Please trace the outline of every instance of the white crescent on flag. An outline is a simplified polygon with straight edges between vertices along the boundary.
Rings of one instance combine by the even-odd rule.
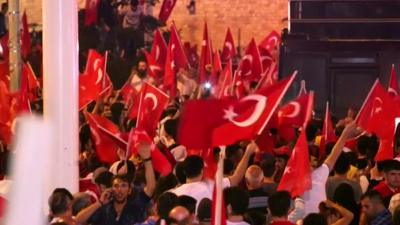
[[[267,99],[265,96],[257,94],[253,94],[255,95],[250,95],[240,100],[240,102],[244,102],[253,100],[257,102],[254,110],[252,114],[245,120],[241,122],[235,121],[234,118],[238,116],[238,114],[234,112],[234,108],[232,104],[228,109],[224,110],[225,114],[223,118],[228,120],[237,126],[242,127],[247,127],[253,124],[259,119],[263,112],[267,104]]]
[[[398,96],[398,92],[394,89],[390,87],[388,88],[388,92],[394,94],[396,96]]]
[[[244,61],[248,61],[251,66],[253,61],[253,56],[248,54],[244,56],[242,60],[242,64]],[[244,76],[248,76],[251,75],[252,71],[250,70],[245,74],[244,75]],[[240,72],[240,75],[242,75],[242,71],[238,71]]]
[[[152,103],[153,101],[153,106],[151,110],[155,110],[157,108],[158,102],[158,101],[156,97],[153,93],[146,93],[145,98],[144,96],[144,100],[149,99],[151,99]]]
[[[373,110],[372,114],[375,114],[380,112],[381,110],[382,112],[382,106],[383,102],[381,98],[377,97],[374,99],[373,106]]]
[[[97,69],[97,79],[95,84],[97,84],[101,82],[103,75],[102,69],[100,68],[99,64],[101,61],[101,59],[96,59],[93,64],[93,68],[95,72]]]
[[[156,50],[155,61],[158,62],[158,59],[160,55],[160,47],[158,46],[156,46]]]
[[[293,118],[297,117],[299,115],[301,107],[299,103],[297,102],[290,102],[289,105],[293,106],[293,111],[290,113],[285,115],[280,112],[281,115],[280,116],[284,117]]]
[[[268,41],[268,45],[266,46],[269,51],[272,47],[273,46],[275,46],[278,41],[278,38],[275,36],[271,37]]]

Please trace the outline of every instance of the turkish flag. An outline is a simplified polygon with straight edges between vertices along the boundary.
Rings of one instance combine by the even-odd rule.
[[[284,190],[289,192],[293,198],[303,195],[307,190],[311,189],[311,173],[309,159],[308,145],[305,130],[307,129],[302,129],[301,133],[292,152],[289,160],[287,164],[277,189],[279,192]]]
[[[230,59],[226,65],[225,65],[224,69],[220,75],[219,78],[218,84],[215,88],[216,97],[219,99],[224,98],[231,97],[232,95],[233,82],[232,71],[232,63]]]
[[[135,96],[139,94],[140,93],[135,90],[130,83],[130,79],[128,79],[126,83],[123,86],[120,91],[122,98],[125,104],[129,106],[131,104],[130,101],[131,99],[132,101],[132,96]]]
[[[3,51],[1,51],[3,58],[5,62],[9,62],[9,35],[7,32],[0,40],[0,44],[2,49],[1,50]]]
[[[199,61],[199,57],[197,53],[197,45],[193,45],[193,47],[191,46],[189,42],[185,42],[183,47],[184,47],[185,54],[188,60],[191,67],[197,67],[198,61]]]
[[[153,77],[155,80],[159,80],[162,76],[163,74],[163,66],[159,64],[157,64],[155,59],[154,59],[152,55],[145,50],[144,51],[144,52],[148,66],[147,73],[148,71],[149,76]]]
[[[175,53],[174,55],[173,45],[171,45],[171,41],[168,48],[167,58],[165,66],[165,70],[163,83],[165,90],[168,90],[171,98],[175,98],[177,90],[177,81],[176,74],[178,70],[177,65],[176,67]]]
[[[84,74],[79,76],[79,110],[83,109],[87,105],[92,101],[97,99],[100,96],[111,89],[112,84],[106,72],[106,57],[102,56],[94,50],[89,50],[87,62],[86,67]]]
[[[200,83],[204,83],[205,82],[209,79],[208,74],[206,70],[206,66],[211,66],[212,64],[212,55],[211,42],[209,38],[208,32],[207,23],[204,24],[203,36],[201,52],[200,58],[199,73],[199,79]]]
[[[172,11],[175,6],[177,0],[164,0],[161,7],[159,15],[159,19],[161,23],[165,24],[169,17]]]
[[[266,89],[259,90],[255,93],[247,96],[237,101],[233,102],[227,107],[222,108],[224,112],[223,119],[225,120],[223,124],[215,128],[212,133],[212,142],[213,146],[229,145],[241,140],[251,140],[261,133],[266,126],[292,82],[296,75],[296,73],[289,77]]]
[[[2,81],[0,81],[0,139],[5,141],[8,144],[12,143],[11,142],[11,126],[12,122],[14,119],[14,117],[11,112],[11,96],[8,90],[8,86]]]
[[[277,81],[278,66],[276,62],[272,62],[266,73],[263,73],[263,75],[259,81],[259,82],[256,89],[260,89],[269,87],[276,83]]]
[[[168,106],[169,97],[163,92],[157,88],[147,83],[144,83],[141,93],[139,110],[137,123],[136,126],[137,128],[145,130],[150,137],[154,137],[156,135],[156,131],[159,120],[164,110]]]
[[[40,88],[40,84],[37,79],[36,76],[33,71],[30,64],[28,63],[26,63],[23,65],[22,72],[24,79],[27,79],[28,87],[29,100],[34,101],[37,99],[36,94],[37,90]]]
[[[133,92],[131,92],[131,95],[128,110],[128,118],[132,120],[137,118],[139,112],[140,104],[141,95],[143,87],[143,85],[140,92],[136,92],[136,90]]]
[[[97,12],[98,12],[99,0],[86,0],[85,14],[84,23],[85,26],[89,26],[92,25],[97,24],[98,17]]]
[[[165,64],[166,59],[167,55],[167,45],[160,31],[157,29],[154,36],[153,43],[151,51],[151,55],[157,65],[164,66]]]
[[[115,142],[113,138],[111,138],[109,134],[106,134],[106,130],[112,133],[117,133],[118,128],[110,121],[103,117],[95,114],[88,113],[86,118],[90,128],[92,139],[94,142],[96,153],[100,161],[104,163],[111,164],[119,160],[117,152],[119,147]]]
[[[266,74],[270,69],[272,63],[275,62],[275,61],[269,51],[263,48],[259,47],[258,47],[260,55],[261,62],[263,70],[263,74]]]
[[[285,105],[280,108],[278,112],[279,122],[279,126],[285,125],[289,125],[295,127],[299,127],[303,126],[307,118],[308,114],[308,110],[310,103],[312,106],[314,99],[314,95],[312,91],[311,93],[307,95],[303,95],[299,97]]]
[[[331,115],[329,109],[329,104],[327,101],[326,106],[326,110],[324,118],[324,122],[322,131],[321,135],[320,146],[320,158],[322,158],[324,156],[325,152],[325,147],[327,143],[332,142],[336,142],[337,140],[337,136],[336,138],[335,132],[332,121],[331,120]]]
[[[238,76],[243,78],[241,79],[243,80],[254,81],[258,81],[261,77],[261,75],[263,71],[260,54],[256,43],[254,39],[254,37],[249,44],[246,51],[245,55],[242,58],[239,65],[238,72]]]
[[[382,139],[380,139],[380,141],[379,148],[375,157],[375,161],[380,162],[380,161],[391,160],[394,158],[394,136]]]
[[[243,77],[238,75],[238,71],[235,71],[235,73],[233,79],[233,96],[239,99],[245,97],[248,93],[248,92],[245,86],[245,81]]]
[[[209,78],[209,82],[213,85],[216,85],[217,83],[218,76],[219,74],[222,70],[222,64],[220,58],[219,52],[217,51],[215,51],[213,55],[213,66],[212,70],[211,75]]]
[[[388,93],[392,96],[398,96],[400,92],[399,89],[397,80],[395,70],[395,68],[394,63],[392,66],[390,78],[389,82]]]
[[[31,39],[30,35],[29,30],[27,19],[26,11],[24,11],[22,18],[22,23],[21,42],[21,51],[23,58],[27,58],[31,50]]]
[[[279,45],[281,39],[280,35],[276,31],[272,31],[268,36],[264,38],[262,42],[260,43],[260,47],[261,47],[269,51],[270,52],[274,49]]]
[[[395,131],[395,126],[394,122],[398,109],[394,100],[389,95],[383,87],[377,80],[372,87],[359,112],[356,118],[357,124],[366,131],[374,133],[382,139],[386,139],[392,137]]]
[[[177,66],[177,69],[184,68],[188,68],[189,66],[188,61],[179,37],[178,34],[175,24],[172,24],[171,29],[169,44],[168,49],[169,47],[170,51],[173,51],[175,65]]]
[[[29,96],[29,89],[28,74],[26,73],[22,73],[21,79],[20,88],[17,92],[13,94],[17,101],[17,111],[16,109],[17,114],[25,113],[29,113],[33,112],[31,110]]]
[[[235,57],[237,53],[236,48],[234,44],[234,41],[230,28],[228,27],[225,39],[223,49],[222,47],[221,60],[223,63],[227,63],[228,61],[233,59],[233,57]]]
[[[130,131],[129,137],[128,148],[128,156],[133,154],[134,155],[138,154],[138,149],[137,149],[139,144],[143,143],[147,144],[151,146],[151,152],[152,164],[154,168],[154,170],[161,174],[161,176],[165,176],[171,173],[173,168],[169,161],[157,147],[147,133],[143,130],[136,128],[135,128]]]

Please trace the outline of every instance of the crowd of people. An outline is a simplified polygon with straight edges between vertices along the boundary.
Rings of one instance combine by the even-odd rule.
[[[197,82],[198,68],[182,69],[177,74],[178,95],[170,101],[159,120],[154,142],[173,167],[172,173],[166,175],[156,172],[152,163],[152,147],[147,143],[138,143],[136,154],[128,159],[124,149],[118,149],[118,160],[110,164],[100,160],[97,154],[93,133],[87,120],[87,114],[92,113],[108,119],[123,132],[129,132],[137,123],[128,116],[132,101],[126,101],[121,90],[123,84],[127,84],[138,93],[145,83],[157,84],[148,73],[148,65],[141,50],[148,48],[152,42],[153,31],[162,25],[152,15],[153,1],[140,2],[136,0],[124,1],[100,0],[97,23],[88,27],[83,25],[84,11],[80,15],[80,61],[85,62],[88,49],[96,49],[100,52],[108,51],[110,55],[108,72],[114,87],[108,94],[99,96],[97,100],[89,104],[80,112],[79,131],[80,150],[79,161],[80,184],[78,193],[72,193],[64,188],[56,188],[48,199],[50,224],[127,225],[141,224],[145,225],[164,224],[190,225],[195,224],[205,225],[213,224],[215,197],[213,193],[216,181],[206,175],[207,163],[206,159],[180,143],[178,137],[179,121],[185,101],[212,98],[206,88]],[[284,190],[277,190],[296,140],[286,141],[272,127],[270,131],[274,138],[273,149],[267,149],[254,140],[245,140],[226,147],[224,159],[219,158],[220,148],[211,149],[211,154],[215,159],[224,160],[223,177],[223,213],[227,225],[267,224],[278,225],[300,224],[307,225],[392,225],[400,224],[400,159],[374,161],[380,142],[376,135],[363,133],[354,122],[355,114],[352,108],[347,117],[335,123],[335,133],[338,141],[325,143],[325,149],[320,151],[320,139],[322,124],[317,116],[311,119],[306,128],[311,174],[311,188],[302,195],[296,197]],[[1,167],[4,177],[0,184],[0,194],[5,197],[12,184],[6,168],[9,154],[2,154]],[[41,111],[40,103],[36,103],[36,110]],[[86,63],[79,63],[82,71]],[[1,144],[5,151],[8,146]]]

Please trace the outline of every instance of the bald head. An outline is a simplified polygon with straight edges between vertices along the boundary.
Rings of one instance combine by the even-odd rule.
[[[189,219],[190,215],[190,212],[184,207],[180,206],[176,206],[170,211],[169,216],[169,217],[174,219],[178,222],[181,222],[186,220]]]
[[[264,175],[262,170],[259,166],[255,165],[251,165],[246,171],[245,177],[247,186],[249,190],[257,189],[262,187],[263,179]]]

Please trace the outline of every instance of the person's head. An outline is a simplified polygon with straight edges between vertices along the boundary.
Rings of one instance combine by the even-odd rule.
[[[157,199],[160,195],[166,191],[171,189],[177,186],[178,185],[178,181],[176,177],[173,173],[168,174],[170,175],[160,177],[158,181],[157,182],[155,190],[153,195],[154,199]]]
[[[268,158],[263,160],[260,165],[261,169],[262,168],[264,176],[268,178],[272,178],[274,175],[276,169],[275,164],[275,157],[272,156]]]
[[[130,183],[133,182],[134,179],[136,174],[136,170],[135,166],[132,161],[128,160],[123,160],[122,162],[121,160],[117,166],[117,175],[127,176],[126,177]]]
[[[394,189],[396,189],[400,187],[400,162],[396,160],[388,160],[384,165],[383,171],[385,180],[388,186]]]
[[[177,223],[180,224],[190,224],[190,213],[185,207],[181,206],[175,206],[169,213],[169,219],[171,219]]]
[[[192,155],[190,156],[188,156],[184,161],[184,170],[186,177],[186,181],[189,179],[201,179],[203,176],[204,161],[203,160],[200,156]]]
[[[346,158],[346,154],[342,152],[336,162],[334,168],[334,172],[339,175],[344,175],[349,171],[350,167],[350,163],[347,157]]]
[[[312,144],[308,146],[309,155],[310,165],[312,169],[315,169],[319,167],[320,165],[320,153],[319,149],[316,145]]]
[[[361,201],[362,212],[368,217],[366,218],[372,219],[381,212],[385,209],[385,207],[383,203],[383,200],[379,192],[375,190],[372,190],[367,192],[362,196]]]
[[[309,123],[306,128],[306,133],[307,141],[309,142],[313,142],[315,139],[318,132],[319,128],[316,122],[314,121],[313,121]]]
[[[140,78],[144,78],[146,76],[147,68],[147,63],[144,61],[142,60],[138,62],[137,69],[137,73]]]
[[[186,183],[185,165],[185,164],[184,160],[183,162],[177,162],[177,165],[176,163],[174,171],[176,178],[177,178],[179,183],[182,184]]]
[[[239,215],[243,216],[246,212],[249,204],[249,196],[247,192],[238,187],[230,187],[225,189],[224,190],[223,192],[224,196],[225,204],[227,211],[227,216],[237,216]]]
[[[160,134],[160,138],[163,144],[167,145],[168,148],[169,143],[174,142],[177,140],[178,121],[177,119],[170,119],[166,121],[164,121],[166,122],[162,125]]]
[[[257,189],[262,187],[263,183],[264,175],[262,170],[259,166],[255,165],[251,165],[251,166],[247,168],[245,175],[246,184],[248,189],[251,190]]]
[[[130,3],[131,8],[133,11],[137,11],[136,10],[139,4],[139,1],[137,0],[131,0]]]
[[[333,200],[338,204],[351,211],[352,211],[357,207],[357,203],[356,203],[354,191],[350,184],[346,183],[341,183],[336,189],[333,196]]]
[[[132,192],[131,182],[127,176],[125,175],[117,175],[113,177],[112,182],[112,186],[113,198],[114,202],[121,204],[122,203],[126,202],[129,196]]]
[[[99,174],[95,177],[95,182],[101,194],[102,193],[106,190],[106,189],[111,187],[112,185],[112,181],[113,175],[112,173],[108,171],[105,171]]]
[[[178,205],[184,207],[189,211],[190,215],[190,222],[193,222],[196,218],[195,211],[196,213],[196,206],[197,200],[192,197],[186,195],[182,195],[178,197]]]
[[[83,209],[89,206],[90,206],[91,202],[91,197],[89,194],[81,192],[74,194],[74,196],[72,204],[72,210],[73,216],[75,216]]]
[[[198,206],[197,212],[197,216],[199,220],[200,224],[205,224],[203,225],[210,224],[211,220],[211,210],[212,204],[211,200],[207,198],[203,198],[200,202]]]
[[[324,216],[318,213],[309,213],[303,220],[303,225],[328,225],[326,220]]]
[[[158,216],[162,219],[167,219],[170,211],[176,206],[178,205],[178,196],[171,192],[165,192],[159,196],[157,200],[157,208],[156,208]]]
[[[50,212],[52,216],[57,217],[62,217],[60,216],[68,217],[72,217],[72,205],[73,197],[72,195],[67,189],[63,188],[56,188],[53,192],[48,201]]]
[[[365,156],[367,153],[367,149],[368,151],[370,143],[370,139],[367,135],[363,135],[359,137],[358,136],[357,143],[357,151],[361,156]]]
[[[270,196],[268,199],[268,210],[271,216],[274,217],[283,218],[287,218],[289,211],[291,208],[291,197],[288,191],[278,191]]]
[[[355,118],[356,113],[357,113],[355,109],[353,107],[349,107],[347,111],[347,117],[351,118]]]
[[[125,107],[123,103],[117,102],[115,103],[114,103],[110,106],[111,116],[112,122],[117,125],[121,124],[120,123],[120,119],[123,111]]]
[[[319,213],[324,217],[328,224],[333,224],[341,217],[339,213],[335,208],[330,207],[329,208],[325,202],[321,202],[319,205]]]

